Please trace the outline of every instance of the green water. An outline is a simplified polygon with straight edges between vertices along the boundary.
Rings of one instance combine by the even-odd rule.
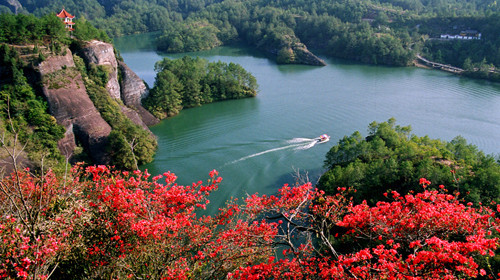
[[[245,47],[223,47],[213,50],[187,54],[206,58],[211,61],[234,62],[240,64],[257,78],[260,89],[258,98],[221,102],[182,111],[180,115],[164,121],[150,129],[158,136],[159,148],[154,162],[143,167],[155,175],[169,170],[179,175],[179,183],[186,184],[207,178],[210,170],[217,169],[224,179],[219,189],[210,199],[216,208],[230,197],[241,197],[248,193],[272,193],[285,183],[293,184],[295,180],[294,174],[298,171],[303,175],[307,173],[310,180],[315,182],[323,171],[322,166],[326,152],[341,138],[357,130],[366,135],[368,124],[373,121],[381,122],[395,116],[399,125],[411,125],[415,134],[449,141],[457,135],[461,135],[487,153],[500,154],[500,85],[487,82],[462,78],[438,71],[413,68],[398,68],[363,65],[324,58],[329,66],[317,67],[294,65],[277,65],[260,53]],[[137,35],[115,39],[115,44],[127,64],[152,87],[154,83],[154,63],[164,57],[177,58],[186,54],[161,55],[153,51],[148,35]],[[332,137],[330,142],[316,145],[310,140],[324,133]]]

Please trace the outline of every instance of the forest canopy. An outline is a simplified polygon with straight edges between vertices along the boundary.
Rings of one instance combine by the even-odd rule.
[[[199,106],[203,104],[230,99],[236,99],[256,96],[258,88],[255,77],[244,69],[241,65],[233,63],[215,62],[209,62],[205,59],[186,56],[179,59],[173,60],[166,58],[156,63],[155,68],[157,74],[154,85],[149,94],[143,101],[143,105],[158,118],[163,118],[173,116],[179,113],[180,109]]]
[[[500,6],[494,0],[447,0],[437,1],[383,0],[313,1],[293,0],[267,1],[257,0],[240,1],[218,0],[161,0],[117,1],[89,0],[83,1],[69,0],[64,2],[65,8],[79,18],[86,18],[113,37],[128,34],[156,31],[163,31],[157,43],[160,51],[181,52],[206,49],[240,40],[268,53],[280,63],[293,62],[293,54],[286,54],[298,43],[326,55],[368,63],[405,66],[411,64],[417,53],[440,62],[468,69],[468,72],[478,72],[500,66],[500,35]],[[4,4],[0,9],[4,12],[32,13],[41,16],[59,11],[64,3],[56,0],[39,1],[19,0],[19,5],[15,7]],[[444,41],[434,40],[442,34],[457,34],[464,30],[476,30],[482,34],[481,40],[470,42],[452,40]],[[477,76],[489,76],[487,72]]]
[[[463,137],[458,136],[449,142],[433,139],[426,136],[421,137],[411,134],[411,126],[403,127],[395,124],[395,119],[391,119],[386,122],[379,123],[374,122],[369,125],[368,136],[364,137],[358,131],[349,136],[344,136],[326,155],[325,166],[329,170],[320,178],[319,187],[330,194],[336,193],[338,187],[352,187],[357,190],[355,197],[358,201],[366,200],[370,203],[384,199],[383,193],[392,190],[405,194],[413,190],[414,182],[421,178],[425,178],[433,182],[434,186],[445,185],[451,191],[458,191],[461,197],[470,202],[487,204],[493,202],[500,203],[500,163],[491,155],[486,155],[475,146],[467,143]]]

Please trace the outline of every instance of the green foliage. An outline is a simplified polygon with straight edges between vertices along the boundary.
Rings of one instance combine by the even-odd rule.
[[[49,15],[43,17],[42,20],[44,23],[45,32],[49,38],[51,42],[59,42],[63,40],[64,39],[68,38],[66,29],[60,18],[59,18],[53,14],[49,14]]]
[[[32,15],[27,15],[21,14],[17,15],[7,14],[0,14],[0,43],[23,44],[30,42],[38,42],[44,40],[49,40],[52,42],[65,42],[67,39],[67,33],[64,26],[60,19],[53,14],[38,18]]]
[[[472,63],[479,63],[486,57],[487,63],[499,67],[499,40],[497,35],[500,13],[500,6],[494,1],[474,0],[470,1],[460,0],[426,1],[422,0],[398,0],[368,1],[354,0],[345,1],[297,0],[263,1],[259,0],[238,1],[226,0],[205,0],[189,1],[167,0],[156,1],[140,0],[136,1],[118,0],[111,1],[91,0],[80,1],[68,0],[63,3],[67,10],[75,14],[77,18],[87,18],[113,36],[142,32],[163,30],[157,44],[160,50],[172,52],[182,52],[206,49],[238,40],[244,41],[272,55],[280,63],[296,62],[294,54],[287,51],[296,44],[304,44],[331,56],[360,61],[366,63],[406,66],[412,63],[415,51],[421,51],[427,57],[460,67],[468,57]],[[472,44],[450,42],[443,44],[425,38],[435,38],[444,33],[460,32],[456,29],[475,29],[483,34],[482,40]],[[44,15],[58,11],[62,5],[61,1],[51,0],[37,2],[30,0],[19,0],[25,9],[38,15]],[[498,73],[474,71],[467,75],[493,79],[500,78]],[[75,27],[82,25],[82,31],[74,31],[84,33],[85,23],[78,22]],[[7,20],[4,26],[13,26]]]
[[[49,44],[52,51],[58,54],[61,49],[61,45],[68,45],[71,41],[69,34],[62,21],[52,12],[42,17],[38,18],[33,15],[27,15],[21,14],[17,15],[7,14],[0,14],[0,43],[21,44],[35,43],[35,48],[32,53],[38,53],[38,49],[37,44]],[[83,17],[75,20],[75,24],[74,39],[86,41],[94,39],[110,42],[110,39],[105,32],[96,28]]]
[[[294,54],[292,50],[292,49],[284,47],[285,48],[280,49],[277,56],[277,62],[281,64],[287,64],[292,62],[293,60],[294,62]]]
[[[166,6],[157,4],[152,1],[141,0],[137,1],[102,1],[107,13],[106,17],[100,17],[92,18],[93,22],[100,28],[104,29],[109,34],[113,37],[123,35],[141,32],[154,31],[161,30],[174,19],[178,20],[182,19],[182,15],[174,10],[170,9]],[[171,2],[175,1],[167,1]]]
[[[371,203],[384,198],[380,195],[390,188],[404,194],[410,192],[420,178],[426,178],[432,182],[434,187],[442,184],[448,187],[453,191],[459,191],[467,201],[487,203],[494,201],[498,203],[500,199],[500,166],[491,155],[485,155],[473,145],[467,144],[466,140],[459,136],[448,143],[438,140],[410,135],[411,128],[395,125],[395,120],[391,118],[388,122],[378,123],[374,122],[370,124],[368,136],[364,139],[358,131],[342,139],[326,154],[325,165],[329,170],[320,178],[319,186],[328,193],[336,193],[338,187],[353,187],[357,189],[355,197],[359,200],[367,200]]]
[[[155,139],[148,132],[141,128],[130,123],[124,123],[117,129],[113,129],[108,138],[109,139],[110,153],[113,159],[113,164],[123,169],[132,170],[137,170],[139,165],[151,162],[153,160],[154,152],[157,146]]]
[[[157,40],[157,48],[162,51],[171,52],[187,52],[211,49],[222,44],[218,37],[219,30],[213,25],[206,21],[202,21],[189,23],[173,23],[168,26]]]
[[[159,72],[156,78],[155,86],[150,91],[148,97],[143,101],[143,105],[150,111],[154,113],[156,117],[161,119],[167,117],[173,116],[179,113],[182,108],[182,96],[181,94],[183,87],[178,78],[169,70],[165,70],[160,72]]]
[[[89,76],[97,85],[101,87],[105,87],[109,80],[109,76],[111,71],[108,66],[102,65],[98,65],[91,63],[88,66],[88,67],[86,72]]]
[[[155,69],[158,73],[156,77],[154,86],[151,90],[147,98],[143,100],[143,105],[151,112],[159,118],[163,118],[175,115],[183,108],[193,107],[212,102],[230,99],[235,99],[255,96],[257,93],[257,86],[256,79],[241,66],[234,63],[214,62],[210,63],[204,59],[186,56],[180,59],[172,60],[167,58],[155,64]]]
[[[33,90],[26,80],[23,67],[28,62],[26,56],[34,57],[31,61],[40,62],[45,60],[48,52],[64,55],[69,44],[77,50],[82,40],[100,39],[109,42],[107,35],[94,27],[83,16],[76,22],[73,41],[69,38],[68,33],[60,19],[52,13],[41,18],[30,15],[24,15],[0,14],[0,63],[6,71],[7,76],[1,78],[8,81],[0,91],[0,106],[2,110],[2,124],[7,123],[7,112],[10,112],[13,126],[7,126],[2,130],[14,130],[20,134],[22,143],[27,143],[26,149],[30,158],[36,162],[40,162],[42,158],[54,161],[54,164],[64,161],[57,147],[57,141],[64,136],[64,128],[58,125],[53,117],[48,114],[48,107],[43,99],[36,96]],[[140,127],[132,123],[121,111],[120,105],[108,95],[105,89],[111,69],[105,66],[91,64],[87,67],[81,58],[75,55],[74,60],[77,68],[68,68],[64,66],[59,70],[44,76],[42,83],[50,89],[58,89],[66,86],[69,80],[74,79],[79,72],[84,76],[88,92],[106,121],[111,125],[114,131],[114,135],[119,134],[127,145],[117,146],[111,154],[116,165],[123,168],[137,168],[137,165],[151,162],[156,148],[156,139]],[[10,47],[6,44],[23,44],[34,43],[34,47],[27,48],[20,46]],[[124,152],[123,147],[127,148],[128,152]]]
[[[138,166],[152,161],[157,147],[157,143],[155,137],[141,127],[135,124],[128,118],[124,114],[118,101],[111,97],[105,88],[108,80],[109,70],[106,66],[97,66],[93,64],[86,65],[82,59],[75,55],[74,57],[75,65],[84,78],[85,85],[89,96],[105,121],[112,127],[112,131],[109,137],[109,145],[108,150],[112,159],[112,164],[121,169],[137,169]]]
[[[7,71],[7,75],[2,77],[4,83],[0,90],[0,116],[1,130],[6,133],[8,137],[17,133],[21,142],[26,144],[25,151],[30,159],[36,164],[40,164],[43,157],[46,166],[54,168],[64,159],[58,149],[57,142],[64,137],[65,129],[57,124],[55,118],[50,115],[48,111],[48,106],[45,100],[36,94],[24,75],[24,70],[17,51],[4,44],[0,46],[0,63]]]
[[[86,18],[82,16],[81,18],[75,20],[75,29],[73,33],[73,36],[78,39],[84,41],[89,41],[93,39],[95,39],[106,42],[110,42],[111,41],[107,34],[102,30],[100,30],[94,27],[90,22],[86,20]]]

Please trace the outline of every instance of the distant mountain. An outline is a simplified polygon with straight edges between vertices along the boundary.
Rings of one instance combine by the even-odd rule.
[[[279,63],[293,63],[322,64],[309,55],[303,56],[305,50],[313,50],[330,56],[374,64],[405,66],[412,64],[417,52],[430,60],[462,68],[477,69],[492,69],[500,67],[500,36],[496,33],[500,28],[500,5],[494,0],[334,0],[285,0],[275,1],[253,0],[238,1],[218,0],[138,0],[134,1],[116,0],[87,0],[83,1],[69,0],[1,0],[0,9],[6,11],[28,12],[40,16],[58,11],[63,7],[78,18],[85,18],[112,37],[154,31],[163,31],[157,43],[160,51],[177,52],[200,50],[238,41],[242,41],[267,53]],[[482,34],[481,40],[467,41],[439,41],[440,34],[457,34],[463,30],[475,30]],[[479,76],[488,78],[488,72],[483,71]]]

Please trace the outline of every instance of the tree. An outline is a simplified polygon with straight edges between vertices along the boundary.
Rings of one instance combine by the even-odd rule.
[[[340,186],[354,187],[358,190],[354,196],[357,202],[367,200],[370,205],[375,205],[376,201],[384,200],[383,193],[390,189],[405,194],[414,189],[414,182],[420,178],[425,177],[439,184],[450,186],[455,186],[455,190],[460,191],[460,197],[475,203],[481,202],[486,204],[492,201],[500,202],[500,180],[494,173],[500,173],[500,164],[496,163],[492,156],[485,155],[473,145],[467,144],[466,140],[459,136],[448,143],[438,140],[410,135],[411,127],[402,127],[396,124],[396,119],[391,119],[386,122],[379,123],[374,122],[369,125],[368,134],[364,139],[359,131],[342,138],[337,145],[333,146],[326,155],[325,166],[328,170],[323,174],[319,181],[319,187],[329,194],[334,194]],[[481,173],[481,179],[475,177]]]
[[[53,14],[45,16],[41,19],[43,24],[45,28],[45,32],[47,35],[52,44],[56,42],[58,42],[67,37],[67,32],[61,20]]]
[[[346,189],[342,188],[336,196],[327,196],[312,189],[310,185],[280,189],[280,196],[252,196],[246,200],[247,205],[251,205],[253,213],[265,213],[269,216],[281,219],[280,226],[282,234],[276,235],[283,244],[287,244],[292,248],[286,252],[290,257],[278,260],[272,259],[265,263],[241,268],[230,276],[239,279],[247,279],[258,275],[257,279],[381,279],[394,278],[427,279],[431,278],[450,279],[484,276],[496,277],[497,267],[487,266],[481,267],[480,263],[494,256],[498,245],[499,220],[495,211],[484,207],[475,208],[463,205],[457,198],[442,191],[428,191],[424,189],[431,183],[423,177],[419,182],[425,191],[416,194],[402,196],[396,192],[392,192],[392,202],[379,202],[376,206],[370,207],[364,202],[355,206],[346,196]],[[482,244],[481,248],[477,248],[478,241]],[[498,224],[491,227],[493,221]]]
[[[78,237],[71,233],[81,230],[83,226],[81,217],[84,213],[85,209],[78,192],[81,191],[80,186],[74,182],[59,179],[51,170],[39,177],[33,175],[26,169],[12,174],[0,180],[0,199],[1,203],[0,212],[0,237],[2,241],[0,245],[0,276],[4,279],[47,279],[54,271],[60,262],[62,256],[69,254],[74,249],[73,245],[78,244]]]
[[[469,57],[467,57],[464,62],[463,65],[463,69],[467,71],[473,71],[474,69],[471,58]]]
[[[221,180],[216,170],[210,171],[207,183],[199,182],[184,186],[175,183],[177,177],[169,172],[151,178],[147,172],[136,171],[132,172],[112,170],[104,166],[75,167],[68,178],[59,178],[51,172],[37,176],[22,170],[0,181],[0,238],[0,275],[6,279],[68,279],[110,278],[195,279],[361,279],[402,278],[423,279],[434,278],[455,279],[480,276],[494,277],[498,267],[492,260],[499,245],[500,205],[494,210],[484,206],[464,205],[456,196],[448,194],[442,185],[435,191],[426,190],[431,183],[423,177],[419,182],[424,191],[403,196],[395,192],[387,195],[393,200],[370,206],[365,203],[353,204],[345,187],[333,196],[326,195],[308,183],[292,187],[285,185],[274,195],[250,195],[240,203],[233,199],[214,216],[199,216],[197,212],[209,206],[208,195],[217,189]],[[274,258],[276,248],[285,249],[283,258]]]
[[[152,88],[148,97],[143,103],[149,111],[156,115],[157,117],[162,118],[173,116],[179,113],[182,108],[182,98],[183,86],[175,75],[169,70],[159,72],[156,78],[154,87]]]
[[[240,65],[233,63],[228,64],[220,61],[216,62],[209,62],[198,57],[194,58],[186,56],[180,59],[172,60],[167,58],[155,64],[155,69],[158,73],[155,79],[155,84],[150,93],[143,101],[144,106],[159,118],[171,117],[179,113],[182,108],[196,107],[207,103],[229,99],[235,99],[256,96],[258,87],[254,76],[248,72]]]
[[[82,17],[81,17],[75,21],[76,25],[75,24],[75,29],[73,32],[73,36],[78,39],[81,40],[85,41],[89,41],[93,39],[97,39],[102,41],[109,42],[111,41],[104,31],[96,29],[83,15]]]

